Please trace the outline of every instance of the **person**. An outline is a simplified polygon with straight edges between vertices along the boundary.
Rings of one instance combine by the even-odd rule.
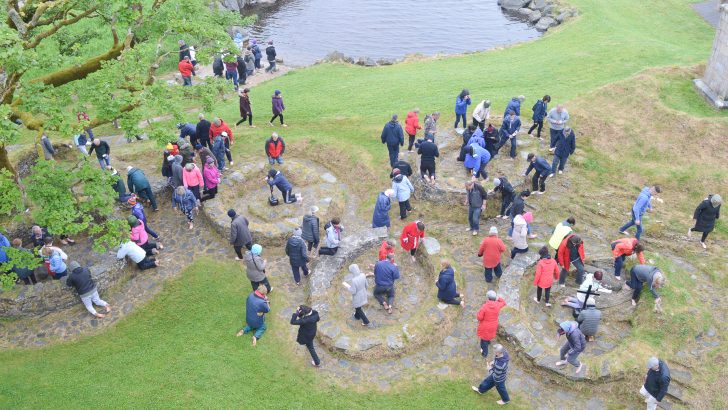
[[[0,233],[0,263],[5,263],[9,261],[9,257],[7,254],[6,248],[10,248],[11,244],[7,237]]]
[[[243,35],[239,30],[235,30],[235,32],[233,36],[233,41],[235,44],[238,50],[242,50],[244,47],[244,43],[245,41]]]
[[[476,317],[479,323],[477,330],[477,334],[480,339],[480,350],[483,357],[488,357],[488,349],[491,342],[496,336],[498,325],[498,319],[500,310],[506,306],[506,301],[501,297],[497,296],[496,291],[490,290],[486,293],[487,301],[481,307],[477,313]]]
[[[267,46],[265,50],[266,55],[269,66],[264,70],[271,73],[277,71],[276,66],[276,58],[277,54],[274,46],[273,41],[269,41]]]
[[[584,279],[580,286],[575,296],[567,296],[561,304],[563,306],[571,307],[577,313],[584,307],[584,303],[587,298],[586,295],[587,291],[591,290],[591,292],[598,292],[601,294],[608,294],[612,293],[612,290],[602,286],[603,272],[598,270],[593,273],[586,274]]]
[[[246,274],[251,284],[253,290],[257,290],[260,285],[264,285],[268,294],[272,291],[272,287],[266,275],[266,269],[267,261],[261,257],[262,250],[262,246],[258,244],[253,244],[250,249],[246,251],[243,260],[246,266]]]
[[[159,261],[154,258],[147,256],[147,252],[132,241],[125,241],[119,248],[117,252],[117,259],[123,259],[127,256],[135,263],[140,270],[144,270],[160,266]]]
[[[67,266],[64,260],[67,259],[67,256],[64,258],[65,253],[60,253],[62,252],[59,248],[53,247],[42,247],[42,253],[43,257],[48,259],[49,267],[49,271],[53,279],[58,280],[67,275]]]
[[[174,190],[173,201],[173,208],[176,209],[179,205],[179,210],[186,216],[188,223],[188,229],[192,230],[194,227],[193,223],[194,219],[193,211],[197,209],[197,200],[192,192],[183,186],[179,186]]]
[[[266,140],[265,146],[265,150],[268,161],[270,165],[274,165],[275,163],[282,164],[286,146],[284,140],[275,132],[273,132],[268,140]]]
[[[525,98],[524,94],[519,96],[511,98],[504,111],[503,118],[505,119],[510,111],[514,111],[515,115],[520,117],[521,113],[521,106]]]
[[[171,184],[172,188],[175,189],[180,186],[183,186],[183,175],[184,169],[182,165],[183,158],[181,155],[177,155],[171,156],[167,159],[172,163],[171,168],[172,173]]]
[[[214,118],[213,123],[211,124],[209,133],[210,141],[215,141],[217,136],[222,136],[222,142],[224,145],[224,152],[227,159],[231,166],[234,165],[231,154],[230,147],[233,143],[233,135],[232,131],[226,122],[220,118]],[[218,156],[218,162],[225,162],[220,160]],[[213,148],[213,153],[215,150]]]
[[[199,206],[201,199],[201,190],[204,186],[204,182],[203,178],[202,173],[195,163],[191,162],[185,165],[183,175],[183,183],[184,187],[191,190],[196,199]]]
[[[50,160],[54,160],[53,156],[57,153],[45,132],[41,136],[41,146],[43,151],[44,157],[46,161]]]
[[[559,339],[562,335],[566,335],[566,341],[560,350],[560,360],[555,363],[556,366],[563,366],[568,363],[576,368],[575,374],[579,374],[583,367],[583,363],[578,360],[578,356],[583,352],[586,346],[586,342],[584,334],[580,330],[577,322],[571,321],[564,321],[560,323],[558,331]]]
[[[192,78],[194,67],[191,61],[189,56],[185,56],[183,60],[178,63],[178,69],[182,78],[183,82],[183,86],[192,86]]]
[[[48,233],[47,229],[41,227],[37,225],[33,225],[31,229],[31,241],[35,247],[43,247],[46,243],[46,238],[50,238],[52,244],[52,236]],[[65,235],[61,234],[60,237],[61,244],[66,245],[71,244],[75,244],[75,240],[72,239]]]
[[[203,174],[203,176],[205,187],[203,194],[200,200],[202,202],[215,198],[217,194],[220,181],[220,174],[215,162],[215,158],[212,156],[208,156],[205,160],[205,164]]]
[[[478,128],[472,124],[467,129],[469,135],[467,141],[465,138],[467,134],[464,131],[463,136],[463,141],[466,146],[474,144],[474,143],[478,145],[483,148],[485,148],[485,143],[483,131]]]
[[[340,219],[337,217],[333,217],[331,221],[326,224],[324,228],[326,233],[326,246],[322,246],[319,250],[319,255],[327,255],[331,256],[336,254],[338,250],[341,240],[341,232],[343,231],[343,227],[340,223]]]
[[[375,298],[389,314],[392,314],[393,304],[395,293],[395,281],[400,278],[400,273],[398,268],[394,263],[394,254],[390,253],[385,260],[377,262],[374,267],[375,288],[374,289],[373,294]]]
[[[420,158],[420,170],[422,179],[433,184],[435,183],[436,175],[436,162],[435,158],[439,157],[440,153],[437,145],[428,138],[426,138],[424,142],[419,145],[417,153],[421,156]]]
[[[284,203],[289,204],[297,202],[302,200],[300,193],[292,194],[292,186],[281,172],[274,169],[270,169],[268,173],[266,178],[268,185],[272,188],[273,186],[277,187],[283,196]]]
[[[545,95],[544,97],[536,102],[532,108],[533,114],[532,118],[533,120],[533,125],[529,128],[528,132],[529,136],[533,136],[534,129],[537,129],[537,138],[542,141],[541,133],[543,126],[543,121],[548,111],[548,103],[550,103],[551,99],[550,95]]]
[[[254,59],[254,65],[257,70],[260,70],[261,68],[262,51],[261,51],[260,47],[257,43],[257,39],[252,39],[251,42],[251,52],[253,53]]]
[[[420,221],[415,221],[408,224],[404,227],[400,236],[400,244],[404,250],[409,252],[414,263],[415,259],[416,252],[419,247],[421,240],[425,235],[425,224]]]
[[[205,119],[203,112],[198,115],[198,122],[195,127],[195,139],[197,143],[207,148],[211,147],[210,133],[211,123]]]
[[[179,61],[183,61],[185,57],[191,57],[190,51],[188,46],[184,40],[180,40],[178,41],[179,47]]]
[[[404,139],[402,127],[397,121],[398,117],[395,113],[389,122],[384,127],[381,134],[381,140],[382,144],[386,144],[388,149],[389,155],[390,165],[393,169],[395,166],[395,162],[397,161],[399,152],[399,147],[404,145]]]
[[[527,242],[528,234],[528,225],[532,222],[533,218],[531,211],[523,214],[514,216],[513,222],[514,224],[511,237],[513,241],[513,247],[511,251],[511,259],[514,259],[517,254],[528,252],[528,246]]]
[[[473,236],[477,236],[479,231],[479,227],[481,212],[485,210],[486,207],[487,193],[481,185],[474,181],[470,181],[465,184],[466,188],[466,204],[468,207],[468,218],[469,226],[466,232],[471,231]]]
[[[507,377],[508,365],[510,358],[507,352],[501,344],[497,344],[493,346],[494,354],[494,360],[488,364],[488,368],[489,374],[479,386],[470,386],[477,393],[482,395],[494,387],[495,387],[499,394],[501,399],[496,402],[499,405],[504,405],[510,402],[510,398],[506,388],[505,383]]]
[[[10,271],[16,273],[17,277],[27,285],[34,285],[38,282],[33,269],[26,267],[20,267],[15,264],[14,263]],[[9,260],[13,263],[12,259],[9,259],[7,253],[2,248],[7,246],[7,238],[0,234],[0,263],[6,262]],[[12,240],[12,247],[19,251],[32,255],[31,251],[22,247],[22,241],[19,237]]]
[[[703,232],[700,241],[703,248],[707,250],[707,246],[705,242],[709,233],[713,231],[716,221],[720,216],[720,209],[722,202],[722,197],[717,194],[709,194],[698,206],[694,212],[693,219],[695,222],[694,226],[688,230],[687,236],[690,240],[692,231]]]
[[[73,140],[74,144],[76,147],[84,156],[88,156],[88,152],[86,146],[87,142],[88,142],[86,133],[84,132],[80,132],[82,133],[75,134]]]
[[[305,278],[309,275],[309,270],[307,266],[309,259],[306,249],[306,245],[301,237],[302,231],[300,227],[293,230],[293,234],[287,241],[285,249],[285,253],[289,257],[289,261],[296,285],[300,285],[301,278],[300,275],[300,271],[302,271]]]
[[[552,174],[551,167],[546,159],[530,152],[527,157],[529,164],[528,169],[521,175],[526,176],[533,170],[535,171],[532,181],[532,192],[538,195],[544,194],[546,187],[545,181]]]
[[[482,132],[485,127],[485,123],[490,117],[490,100],[483,100],[474,108],[472,115],[472,124],[478,127]]]
[[[534,285],[536,288],[536,295],[533,300],[539,305],[543,292],[546,307],[551,307],[550,298],[550,293],[553,282],[559,278],[559,269],[555,260],[551,259],[548,248],[544,246],[539,249],[539,254],[540,258],[536,266],[534,281]]]
[[[502,276],[501,255],[506,252],[506,247],[503,241],[498,236],[498,232],[497,227],[491,226],[489,230],[489,234],[481,243],[478,252],[478,256],[483,258],[484,276],[487,283],[491,283],[493,279],[493,273],[498,278]]]
[[[463,142],[460,149],[460,153],[457,160],[461,162],[465,160],[465,150],[468,146],[472,138],[474,141],[472,142],[478,142],[478,145],[483,145],[484,141],[482,137],[482,132],[480,132],[480,136],[473,139],[473,136],[476,130],[480,131],[474,124],[470,124],[464,129],[462,136],[462,140]],[[480,140],[477,139],[480,138]]]
[[[138,197],[149,201],[154,211],[158,210],[157,202],[148,180],[144,173],[141,169],[129,166],[127,168],[127,184],[130,193],[136,193]]]
[[[558,248],[557,255],[557,262],[562,267],[559,280],[560,286],[565,287],[566,278],[570,269],[571,264],[577,269],[576,280],[576,284],[579,285],[582,283],[584,274],[584,265],[585,256],[583,242],[580,236],[574,234],[570,234],[565,236]]]
[[[596,308],[596,302],[593,296],[590,296],[586,302],[586,308],[581,310],[576,320],[582,333],[585,335],[587,341],[594,341],[595,335],[597,334],[599,325],[601,320],[601,311]]]
[[[434,139],[437,132],[437,122],[440,117],[440,112],[434,112],[430,115],[426,115],[424,123],[424,136],[426,137],[430,136]]]
[[[246,326],[239,331],[236,335],[238,337],[251,332],[255,332],[252,338],[252,345],[254,348],[265,332],[267,328],[265,321],[265,314],[270,312],[270,302],[267,296],[267,288],[261,284],[258,289],[249,294],[246,300]]]
[[[420,125],[418,116],[419,112],[419,108],[416,108],[412,111],[407,113],[407,116],[405,122],[405,129],[404,129],[408,136],[408,151],[411,152],[413,147],[417,132],[417,130],[422,129]]]
[[[465,306],[464,294],[457,292],[457,289],[454,274],[454,269],[448,260],[443,259],[441,262],[441,270],[439,274],[438,279],[435,283],[438,290],[437,296],[440,301],[446,304]]]
[[[245,85],[247,80],[247,70],[244,58],[241,54],[243,52],[239,52],[236,56],[237,69],[239,81],[239,85]]]
[[[657,410],[657,405],[661,403],[668,391],[671,380],[670,371],[666,363],[662,360],[655,357],[650,357],[647,362],[648,371],[643,385],[640,389],[640,394],[645,398],[646,410]]]
[[[510,110],[507,117],[504,117],[500,130],[500,143],[499,141],[498,152],[510,139],[510,151],[509,155],[512,160],[515,160],[517,143],[517,135],[521,126],[521,121],[514,111]]]
[[[177,144],[180,148],[186,143],[190,142],[194,143],[193,139],[197,138],[196,129],[196,125],[189,123],[179,123],[175,125],[180,131],[179,138],[178,136]]]
[[[636,255],[639,261],[639,264],[645,264],[644,247],[637,238],[621,238],[611,243],[612,253],[614,257],[614,275],[617,280],[621,280],[621,273],[624,262],[627,256]]]
[[[314,348],[314,341],[317,331],[317,323],[320,319],[318,312],[305,305],[300,305],[292,315],[290,324],[299,326],[297,337],[297,343],[306,346],[312,358],[312,365],[315,367],[320,367],[321,362]]]
[[[280,123],[282,127],[288,127],[284,122],[283,112],[284,112],[286,108],[284,104],[282,95],[280,90],[275,90],[274,94],[272,97],[272,111],[273,115],[269,122],[269,126],[273,126],[273,121],[277,118],[279,118]]]
[[[464,149],[465,156],[464,165],[466,169],[470,171],[473,180],[476,180],[480,177],[487,181],[488,175],[486,168],[491,159],[491,155],[487,150],[476,143],[473,143]]]
[[[368,282],[366,278],[368,276],[372,276],[375,274],[365,274],[362,272],[357,264],[350,264],[348,270],[353,275],[341,283],[352,295],[352,306],[354,309],[354,319],[362,321],[362,326],[368,326],[370,322],[362,308],[368,303]]]
[[[312,258],[316,256],[318,251],[320,239],[320,223],[319,219],[316,215],[319,210],[318,206],[311,206],[308,214],[303,217],[302,225],[302,239],[306,242],[309,255]]]
[[[238,64],[235,55],[229,54],[223,58],[223,62],[225,67],[225,76],[226,80],[231,80],[234,86],[234,90],[237,91],[239,86],[239,81],[237,67]]]
[[[143,226],[146,233],[150,235],[155,239],[159,239],[159,235],[148,225],[148,221],[146,217],[142,203],[138,201],[136,196],[132,195],[127,202],[132,207],[131,210],[132,215],[140,221],[141,221]]]
[[[149,240],[149,236],[146,231],[143,222],[138,219],[133,215],[127,216],[127,221],[131,229],[130,235],[130,239],[139,246],[146,251],[147,255],[155,255],[159,253],[159,249],[162,249],[162,246],[153,241]]]
[[[466,113],[467,115],[467,108],[471,103],[470,93],[468,89],[463,89],[456,99],[455,108],[455,113],[456,119],[453,128],[457,129],[460,121],[462,118],[463,127],[467,127]]]
[[[489,123],[487,128],[483,131],[485,143],[485,148],[491,155],[492,158],[498,153],[500,140],[498,135],[499,131],[491,124]]]
[[[106,167],[110,166],[110,147],[106,141],[103,141],[98,138],[95,138],[89,150],[89,155],[95,151],[97,159],[100,165],[101,169],[105,169]]]
[[[216,169],[217,167],[217,161],[214,154],[208,147],[200,144],[198,140],[198,144],[195,145],[195,149],[199,158],[200,158],[200,162],[203,166],[207,164],[207,158],[211,158],[213,164]],[[204,174],[204,169],[203,172]]]
[[[502,217],[503,219],[507,219],[509,214],[510,208],[515,196],[515,192],[512,186],[506,177],[502,176],[498,178],[494,178],[493,182],[494,186],[492,193],[501,192],[501,204],[500,211],[496,218]]]
[[[243,260],[242,248],[244,247],[248,250],[251,250],[253,245],[252,238],[249,228],[249,221],[242,215],[238,215],[234,209],[229,209],[226,214],[231,218],[230,233],[230,237],[229,242],[233,247],[237,256],[236,256],[235,260]]]
[[[549,123],[550,131],[550,151],[554,152],[556,145],[557,140],[559,134],[563,133],[564,128],[566,123],[569,119],[569,114],[560,103],[556,107],[550,110],[547,116],[547,119]]]
[[[212,67],[214,76],[220,78],[224,77],[223,76],[224,68],[224,64],[220,55],[216,55],[213,61]]]
[[[129,200],[134,194],[128,194],[124,182],[120,176],[117,170],[112,167],[107,167],[111,174],[111,178],[113,182],[112,187],[117,194],[116,200],[123,203]],[[167,164],[166,157],[163,163]],[[165,167],[162,168],[163,174],[165,171]],[[169,168],[170,177],[171,175],[171,168]]]
[[[65,269],[65,265],[61,266],[61,262],[68,260],[68,255],[60,248],[53,246],[53,238],[49,235],[43,238],[43,245],[38,251],[39,255],[43,258],[44,264],[49,276],[55,277],[56,273],[56,268]],[[56,267],[53,266],[51,259],[54,254],[58,254],[60,256],[60,260],[56,260]],[[5,243],[7,243],[7,239],[5,238]],[[6,254],[4,258],[8,258]]]
[[[557,170],[559,174],[563,174],[564,169],[569,156],[573,154],[576,148],[575,139],[576,139],[574,131],[569,127],[565,127],[563,131],[558,134],[554,152],[554,158],[551,167],[551,175],[555,174]]]
[[[661,298],[656,290],[664,286],[666,279],[661,270],[655,266],[643,264],[637,264],[630,271],[631,276],[630,281],[626,282],[627,287],[633,290],[632,301],[632,305],[635,306],[639,300],[644,283],[648,284],[650,291],[655,299],[655,310],[659,311],[661,308]]]
[[[553,231],[548,243],[551,248],[556,252],[554,258],[557,258],[558,249],[562,242],[565,237],[573,232],[572,228],[575,224],[575,219],[572,215],[570,217],[556,225]]]
[[[372,228],[386,227],[389,228],[391,224],[390,219],[389,212],[391,208],[391,199],[394,195],[394,190],[388,189],[383,192],[380,192],[377,198],[374,209],[372,220]]]
[[[400,173],[395,168],[394,175],[395,175],[392,181],[392,190],[399,203],[400,215],[400,219],[403,220],[407,218],[408,213],[414,210],[409,201],[411,196],[414,191],[414,187],[406,176]]]
[[[639,240],[643,231],[642,217],[644,213],[652,211],[651,199],[657,194],[662,192],[660,185],[654,185],[651,187],[644,187],[641,191],[631,211],[632,219],[619,229],[620,233],[624,235],[628,235],[627,231],[631,226],[636,226],[636,233],[635,237]]]
[[[66,285],[75,289],[85,307],[89,313],[98,318],[103,318],[107,315],[97,312],[93,305],[104,307],[107,314],[111,312],[111,306],[106,302],[100,298],[97,287],[88,268],[82,268],[78,262],[72,261],[69,265],[70,273],[66,280]]]
[[[214,139],[211,145],[211,149],[216,160],[218,170],[221,174],[225,168],[225,157],[226,151],[224,139],[225,137],[221,134]]]
[[[253,119],[251,104],[249,94],[249,88],[244,88],[239,96],[239,110],[241,118],[235,125],[238,126],[243,123],[247,120],[250,128],[256,128],[252,123]]]
[[[246,75],[247,77],[254,75],[255,73],[256,66],[255,65],[255,59],[252,52],[250,47],[249,47],[245,50],[243,60],[245,65]]]
[[[398,154],[398,158],[393,167],[389,177],[394,179],[395,173],[395,169],[400,170],[398,171],[409,179],[413,175],[413,171],[411,166],[408,162],[403,159],[403,154]]]

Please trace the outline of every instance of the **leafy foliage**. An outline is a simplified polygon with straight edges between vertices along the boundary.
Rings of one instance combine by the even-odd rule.
[[[0,288],[3,290],[7,290],[5,291],[12,289],[18,279],[17,274],[13,272],[7,272],[9,273],[1,274],[0,272]]]
[[[14,180],[12,173],[5,169],[0,169],[0,192],[3,192],[0,196],[0,214],[10,215],[14,212],[21,212],[23,208],[22,192]]]
[[[4,274],[0,274],[0,286],[4,290],[10,290],[18,279],[16,272],[10,272],[13,267],[32,270],[41,265],[42,259],[38,256],[27,250],[10,247],[5,247],[4,250],[9,258],[8,262],[0,264],[0,272],[8,272]]]

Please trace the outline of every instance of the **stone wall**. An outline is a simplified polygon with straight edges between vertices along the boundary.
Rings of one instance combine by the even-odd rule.
[[[242,12],[245,7],[258,6],[270,6],[275,4],[278,0],[219,0],[218,3],[220,8],[227,9],[233,11],[237,11]]]
[[[699,92],[716,107],[722,109],[728,108],[728,4],[722,4],[720,7],[720,18],[711,54],[703,78],[694,80],[694,83]]]

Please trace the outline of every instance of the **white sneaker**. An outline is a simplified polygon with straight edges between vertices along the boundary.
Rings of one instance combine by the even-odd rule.
[[[509,218],[507,215],[505,215],[501,218],[505,220]]]
[[[471,386],[472,390],[476,392],[477,393],[482,395],[482,394],[479,390],[479,388],[475,386]]]
[[[558,171],[559,174],[563,174],[563,171],[561,170]]]
[[[617,281],[621,281],[621,276],[615,276],[615,278]]]
[[[477,236],[478,235],[478,231],[473,231],[472,234],[472,236]]]
[[[233,161],[229,161],[231,162],[229,163],[231,166],[235,164],[234,163]]]
[[[470,232],[471,230],[472,229],[468,228],[464,231],[466,232]]]
[[[538,304],[540,304],[540,301],[535,297],[532,299]]]
[[[552,172],[549,176],[549,177],[553,177],[554,175]],[[559,173],[560,173],[560,172],[559,171]]]
[[[563,366],[567,364],[567,362],[565,361],[560,361],[562,360],[555,362],[555,366]]]

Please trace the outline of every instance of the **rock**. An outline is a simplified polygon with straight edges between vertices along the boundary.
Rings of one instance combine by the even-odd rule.
[[[362,57],[360,57],[356,62],[355,64],[357,65],[364,66],[366,65],[366,59]]]
[[[382,343],[381,341],[367,338],[363,338],[358,340],[357,345],[358,350],[363,351],[365,351],[377,346],[381,345]]]
[[[325,173],[321,175],[320,174],[320,178],[326,182],[330,183],[334,183],[337,182],[337,178],[333,175],[329,173]]]
[[[435,255],[439,253],[440,253],[441,248],[439,242],[436,238],[430,237],[426,237],[422,239],[422,244],[423,244],[428,255]]]
[[[530,8],[534,10],[541,11],[546,7],[546,0],[533,0],[529,5]]]
[[[241,183],[245,181],[245,177],[244,176],[241,172],[237,171],[235,171],[235,172],[231,174],[230,178],[233,182],[237,183]]]
[[[542,14],[542,15],[546,16],[552,14],[554,10],[554,6],[552,4],[548,4],[541,10]]]
[[[554,19],[560,24],[564,22],[564,21],[570,17],[571,17],[571,13],[569,11],[565,11],[561,13]]]
[[[385,66],[392,65],[396,63],[396,60],[388,58],[382,58],[377,61],[378,64],[381,65]]]
[[[336,348],[344,351],[349,350],[350,342],[350,341],[349,337],[343,336],[336,340],[334,347]]]
[[[532,1],[530,0],[501,0],[500,5],[503,8],[507,10],[517,10],[523,8],[524,8]]]
[[[554,26],[558,24],[556,22],[553,18],[549,17],[542,17],[535,26],[536,29],[541,31],[545,31]]]
[[[527,8],[521,8],[517,10],[515,14],[519,16],[524,18],[528,18],[530,15],[532,11],[531,9]]]
[[[323,60],[323,61],[330,62],[341,62],[346,61],[346,56],[342,53],[337,51],[333,51],[325,56]]]
[[[390,335],[386,337],[388,349],[397,350],[404,348],[404,345],[399,336],[393,335]]]
[[[377,66],[377,64],[375,60],[371,58],[366,58],[365,63],[364,65],[367,67],[372,67]]]
[[[458,340],[455,338],[451,336],[448,336],[444,339],[443,344],[444,346],[453,347],[457,346],[458,344]]]
[[[534,24],[539,20],[541,19],[542,15],[540,11],[538,10],[534,10],[529,14],[528,18],[528,21],[532,24]]]
[[[711,337],[715,337],[716,333],[716,328],[714,327],[710,327],[707,333],[707,336],[713,338]]]

